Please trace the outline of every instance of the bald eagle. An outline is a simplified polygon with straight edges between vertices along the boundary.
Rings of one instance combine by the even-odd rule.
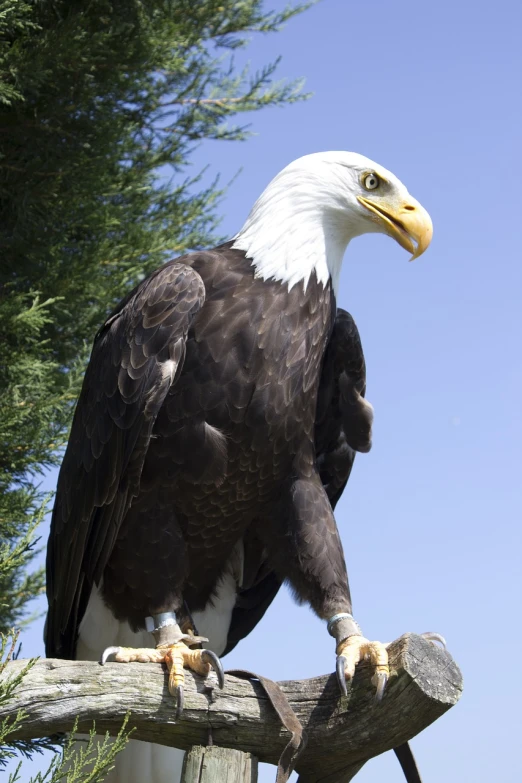
[[[323,619],[336,642],[338,678],[343,689],[361,658],[370,656],[378,695],[382,695],[389,671],[385,645],[365,639],[354,619],[345,563],[333,509],[347,482],[356,452],[371,449],[372,406],[365,400],[365,362],[357,329],[351,315],[337,307],[336,299],[343,256],[352,237],[372,232],[387,233],[416,258],[427,249],[433,232],[429,215],[393,174],[361,155],[345,152],[310,154],[291,163],[273,179],[255,204],[243,227],[232,240],[206,252],[195,252],[165,264],[142,281],[115,309],[96,336],[59,477],[47,554],[47,656],[89,659],[114,655],[117,661],[165,661],[170,669],[169,688],[182,709],[184,666],[206,675],[212,666],[222,679],[221,656],[254,629],[284,581]],[[138,755],[123,754],[111,781],[173,780],[172,751],[135,743]]]

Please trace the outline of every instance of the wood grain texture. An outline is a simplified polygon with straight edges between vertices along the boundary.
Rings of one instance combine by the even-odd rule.
[[[258,777],[258,760],[250,754],[233,749],[216,746],[205,747],[201,746],[193,746],[186,755],[182,774],[181,783],[257,783]]]
[[[232,748],[251,753],[261,761],[275,764],[289,739],[260,684],[228,676],[224,691],[219,691],[214,673],[205,681],[187,671],[185,691],[185,711],[176,723],[174,702],[168,693],[166,672],[160,664],[107,664],[104,668],[97,663],[46,659],[38,662],[26,676],[9,704],[0,706],[0,720],[22,708],[27,716],[21,728],[11,737],[28,739],[68,731],[78,715],[80,732],[88,730],[95,719],[99,731],[117,732],[127,710],[132,712],[131,725],[136,727],[133,738],[188,749],[194,745],[213,745]],[[296,764],[301,783],[344,783],[352,779],[366,761],[411,739],[457,703],[462,690],[462,675],[449,654],[418,636],[407,634],[391,644],[389,650],[392,676],[383,701],[376,705],[368,667],[359,666],[346,698],[340,697],[335,677],[330,675],[299,681],[288,681],[279,683],[308,734],[308,745]],[[3,676],[12,676],[24,666],[24,661],[15,661],[7,666]]]

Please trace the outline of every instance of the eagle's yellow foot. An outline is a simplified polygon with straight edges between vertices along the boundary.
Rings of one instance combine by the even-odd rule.
[[[188,668],[205,678],[213,667],[217,675],[219,687],[224,688],[224,672],[219,658],[212,651],[197,649],[190,649],[183,640],[171,645],[161,645],[156,648],[144,648],[110,647],[105,650],[101,658],[100,663],[104,664],[112,654],[116,662],[126,663],[133,662],[165,662],[169,671],[169,692],[176,697],[176,717],[180,716],[183,710],[184,694],[183,690],[184,680],[184,668]]]
[[[165,661],[165,656],[164,652],[158,649],[148,648],[133,648],[116,646],[112,646],[105,649],[100,660],[100,664],[104,665],[112,654],[116,662],[123,663],[138,662],[147,663],[151,662],[158,663]]]
[[[368,660],[375,668],[371,683],[376,687],[376,701],[381,701],[389,678],[389,666],[387,648],[390,643],[382,643],[377,641],[371,642],[361,635],[355,634],[340,642],[337,647],[337,657],[336,672],[339,685],[343,694],[347,695],[346,681],[353,678],[356,665],[363,660]],[[419,635],[434,644],[439,644],[446,650],[446,641],[440,634],[432,632],[426,632]]]
[[[369,660],[375,668],[372,682],[376,687],[376,701],[381,701],[389,678],[388,653],[384,644],[377,641],[370,641],[360,635],[352,635],[337,645],[337,659],[336,670],[338,682],[343,694],[347,695],[346,679],[353,679],[356,665],[363,660]]]

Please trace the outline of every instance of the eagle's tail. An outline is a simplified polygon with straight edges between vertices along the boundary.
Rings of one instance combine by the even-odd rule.
[[[104,779],[105,783],[175,783],[180,780],[184,756],[184,752],[177,749],[135,740],[130,740],[124,751],[117,755],[114,768]],[[118,645],[133,647],[151,647],[151,637],[147,632],[133,633],[126,623],[121,623],[115,619],[110,611],[104,604],[97,590],[93,590],[86,612],[80,626],[76,657],[80,660],[99,660],[101,651],[107,646]]]
[[[184,756],[184,751],[146,742],[130,740],[126,748],[116,757],[114,769],[103,779],[107,783],[176,783],[180,780]],[[116,620],[101,598],[98,590],[94,588],[79,629],[76,658],[80,660],[99,660],[101,651],[110,646],[117,645],[128,647],[150,647],[154,645],[152,635],[145,631],[134,633],[126,623]],[[237,577],[233,569],[228,569],[220,580],[215,595],[203,612],[193,614],[199,633],[209,638],[209,644],[204,645],[219,655],[224,652],[233,608],[236,600],[237,586]]]

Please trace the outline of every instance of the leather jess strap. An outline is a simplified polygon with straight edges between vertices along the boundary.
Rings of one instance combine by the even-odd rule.
[[[422,783],[422,781],[417,766],[416,762],[408,742],[407,742],[393,749],[400,764],[406,779],[407,783]]]
[[[306,733],[283,691],[277,683],[267,678],[246,670],[237,669],[228,671],[225,673],[243,679],[255,679],[259,681],[266,693],[272,705],[284,726],[291,735],[291,738],[281,754],[277,767],[276,783],[287,783],[299,756],[306,746],[307,740]]]

